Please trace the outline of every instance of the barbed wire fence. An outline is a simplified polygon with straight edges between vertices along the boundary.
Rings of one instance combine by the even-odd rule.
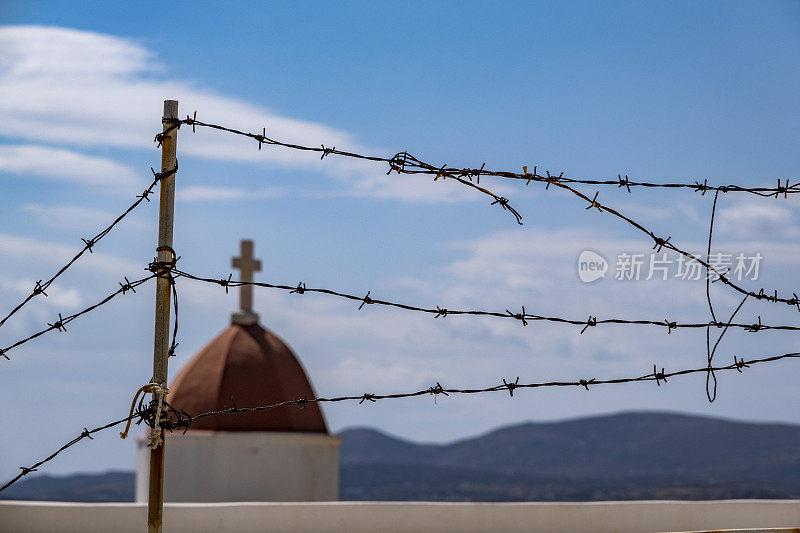
[[[734,358],[734,362],[729,365],[676,370],[668,372],[662,367],[660,371],[654,363],[652,373],[632,377],[599,379],[595,378],[581,378],[563,381],[520,383],[518,377],[513,380],[502,379],[502,383],[480,388],[452,388],[444,386],[438,382],[433,386],[411,392],[397,393],[364,393],[353,395],[330,397],[297,398],[273,404],[250,407],[239,407],[235,405],[235,396],[231,400],[231,407],[221,410],[207,412],[191,415],[167,402],[166,407],[157,423],[156,408],[141,401],[133,413],[129,416],[89,430],[85,428],[73,439],[63,445],[50,455],[29,467],[20,467],[21,472],[0,488],[1,492],[54,458],[61,452],[96,433],[122,424],[143,423],[152,429],[158,426],[161,430],[184,432],[190,428],[193,421],[214,416],[245,414],[255,412],[292,407],[304,408],[310,404],[353,402],[360,404],[372,403],[384,400],[394,400],[425,396],[469,395],[485,393],[507,392],[513,399],[515,390],[522,389],[565,387],[582,388],[588,391],[591,387],[605,385],[618,385],[642,382],[654,382],[659,386],[668,382],[669,378],[693,374],[735,370],[742,374],[742,370],[759,364],[770,363],[791,358],[800,358],[800,352],[796,352],[748,360]]]
[[[525,165],[522,173],[478,168],[464,168],[430,165],[405,152],[389,157],[372,156],[325,147],[306,146],[282,142],[268,137],[265,128],[258,134],[198,120],[195,116],[172,121],[154,139],[160,145],[169,133],[185,125],[208,128],[257,140],[259,150],[266,145],[320,154],[321,159],[333,155],[387,164],[389,174],[405,175],[422,174],[433,176],[434,181],[449,179],[490,197],[492,203],[513,215],[517,223],[522,224],[522,215],[508,200],[480,184],[481,176],[526,183],[543,183],[546,190],[561,188],[589,204],[584,209],[607,213],[646,234],[654,243],[653,250],[668,249],[702,265],[706,272],[706,295],[711,319],[703,322],[660,320],[645,318],[601,318],[587,313],[588,318],[572,318],[527,312],[524,306],[496,311],[413,305],[373,297],[370,290],[358,295],[327,288],[310,288],[302,281],[295,285],[236,280],[231,276],[216,278],[200,276],[178,268],[179,257],[170,247],[171,261],[155,259],[144,268],[150,275],[130,281],[126,276],[117,289],[94,304],[78,312],[58,318],[40,330],[0,349],[0,356],[10,361],[9,351],[52,331],[66,331],[66,325],[156,278],[168,278],[172,299],[174,318],[168,354],[173,356],[178,345],[178,280],[185,279],[229,289],[246,285],[283,291],[295,295],[318,293],[358,303],[358,310],[374,305],[425,314],[441,320],[449,316],[470,316],[517,320],[525,327],[530,322],[557,323],[579,327],[580,334],[599,326],[645,326],[663,328],[669,333],[682,328],[706,330],[707,365],[700,367],[668,371],[654,363],[652,372],[631,377],[606,378],[584,377],[558,381],[520,383],[519,377],[481,388],[452,388],[438,383],[425,389],[398,393],[364,393],[344,396],[291,398],[271,405],[237,407],[233,397],[230,408],[210,412],[190,414],[166,402],[134,400],[129,416],[81,432],[45,458],[27,467],[20,467],[20,472],[0,487],[1,492],[55,458],[62,452],[97,433],[122,424],[144,424],[156,432],[188,430],[194,420],[213,416],[234,415],[280,408],[305,407],[309,404],[352,402],[360,404],[425,396],[460,395],[506,392],[513,398],[516,389],[564,387],[589,389],[601,385],[619,385],[654,381],[658,387],[672,378],[705,373],[707,398],[713,403],[717,390],[716,372],[736,371],[741,374],[746,368],[800,357],[800,351],[745,360],[741,355],[728,365],[713,365],[713,359],[722,339],[731,328],[754,333],[770,331],[799,331],[800,326],[762,323],[760,315],[756,323],[734,322],[735,318],[748,299],[785,304],[800,309],[800,300],[795,292],[789,297],[779,295],[778,290],[748,289],[737,284],[709,261],[717,202],[720,193],[742,193],[764,198],[786,198],[800,191],[800,184],[778,179],[775,187],[746,187],[738,185],[708,185],[708,179],[674,183],[636,181],[620,175],[615,179],[571,178],[545,171],[543,176],[535,165],[531,173]],[[611,186],[632,192],[632,188],[658,188],[687,190],[700,193],[714,192],[709,231],[706,261],[686,251],[667,238],[660,237],[632,218],[598,201],[599,191],[592,197],[576,189],[576,185]],[[108,226],[90,239],[82,239],[84,245],[78,253],[46,281],[38,281],[30,294],[0,321],[0,327],[38,295],[45,295],[52,283],[111,232],[117,224],[145,201],[163,179],[175,175],[178,170],[177,163],[174,168],[153,173],[153,183]],[[744,297],[726,322],[718,319],[711,298],[710,283],[719,281]],[[721,331],[715,342],[711,338],[712,329]]]

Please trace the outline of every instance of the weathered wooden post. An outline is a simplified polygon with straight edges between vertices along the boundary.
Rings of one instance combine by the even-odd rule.
[[[159,225],[158,236],[157,261],[161,264],[170,263],[175,259],[172,247],[173,235],[175,180],[177,138],[178,128],[169,129],[173,121],[178,119],[178,101],[164,100],[162,121],[164,134],[161,144],[162,148],[161,173],[168,173],[160,181]],[[171,290],[171,273],[162,271],[157,278],[155,314],[154,358],[152,383],[155,385],[152,399],[155,406],[162,405],[167,393]],[[158,428],[160,409],[157,409],[155,435],[151,429],[148,512],[148,533],[160,533],[162,529],[165,440]]]

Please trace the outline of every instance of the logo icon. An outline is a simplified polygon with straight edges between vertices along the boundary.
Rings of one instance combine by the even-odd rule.
[[[578,257],[578,274],[581,281],[585,283],[590,283],[605,277],[608,267],[608,263],[604,257],[593,251],[589,250],[583,250]]]

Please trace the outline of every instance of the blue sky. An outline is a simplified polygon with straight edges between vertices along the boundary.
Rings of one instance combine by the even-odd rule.
[[[0,11],[0,222],[0,302],[10,309],[35,279],[46,278],[86,237],[105,225],[143,189],[160,154],[152,142],[164,98],[179,99],[182,113],[252,131],[265,127],[278,138],[390,156],[404,149],[434,164],[516,170],[532,166],[575,177],[615,177],[618,173],[654,181],[707,179],[714,184],[772,185],[777,177],[797,181],[799,5],[793,2],[644,3],[508,3],[306,4],[305,8],[197,3],[92,4],[80,9],[62,2],[18,2]],[[707,320],[704,283],[675,280],[581,284],[575,265],[580,251],[650,253],[651,243],[640,234],[562,193],[486,180],[523,214],[525,226],[454,183],[385,175],[385,168],[271,148],[258,151],[246,139],[182,129],[175,242],[185,269],[210,276],[226,275],[240,238],[253,238],[264,267],[259,280],[330,288],[430,306],[526,310],[551,315]],[[295,347],[320,394],[418,390],[439,381],[446,386],[482,386],[518,376],[523,380],[640,375],[657,363],[672,369],[705,364],[703,332],[600,327],[579,336],[577,328],[453,317],[442,320],[350,304],[321,296],[297,297],[258,289],[255,302],[263,322]],[[76,431],[122,415],[136,389],[151,377],[152,289],[146,288],[72,324],[68,334],[50,334],[14,351],[0,370],[2,422],[0,476],[45,454]],[[501,425],[635,409],[674,410],[737,418],[799,422],[793,362],[721,378],[718,402],[707,403],[702,378],[590,391],[540,391],[504,396],[410,400],[365,406],[334,405],[324,409],[332,430],[366,424],[416,440],[447,442]],[[135,277],[154,252],[156,207],[144,205],[56,284],[50,298],[32,304],[0,330],[2,346],[37,329],[60,312],[72,312],[104,296],[124,276]],[[793,275],[800,264],[797,200],[751,199],[731,193],[720,198],[715,241],[722,250],[764,254],[762,277],[751,286],[796,290]],[[602,188],[600,198],[692,250],[703,250],[712,198],[689,192],[626,191]],[[181,344],[171,374],[228,322],[236,296],[183,280],[181,284]],[[48,473],[133,468],[133,445],[111,433],[58,458]],[[734,332],[725,337],[718,356],[725,361],[799,349],[793,334]],[[797,313],[752,301],[742,309],[742,319],[797,324]],[[715,301],[727,314],[739,303],[730,292],[715,286]]]

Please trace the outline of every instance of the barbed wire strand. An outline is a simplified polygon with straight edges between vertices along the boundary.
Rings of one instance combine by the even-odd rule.
[[[137,413],[125,418],[111,422],[107,424],[91,429],[84,428],[82,432],[77,436],[63,445],[47,457],[28,467],[20,467],[21,472],[3,485],[0,489],[0,493],[14,484],[28,474],[35,471],[44,464],[52,460],[62,452],[86,438],[92,440],[91,435],[109,428],[119,425],[137,417]]]
[[[659,182],[636,181],[620,175],[615,179],[574,178],[564,177],[562,171],[558,176],[554,174],[540,175],[536,166],[531,174],[525,166],[522,173],[486,170],[483,166],[479,169],[466,169],[444,168],[446,172],[458,172],[467,177],[490,176],[523,181],[548,183],[555,179],[567,184],[600,185],[620,188],[624,187],[629,193],[631,187],[655,188],[670,188],[689,189],[704,194],[709,191],[749,193],[764,197],[786,198],[790,194],[800,193],[800,182],[789,185],[789,178],[782,184],[780,178],[776,187],[745,187],[737,184],[715,186],[709,185],[707,179],[701,181],[663,183]],[[188,116],[182,120],[176,120],[164,133],[156,135],[156,141],[160,142],[164,135],[174,129],[179,129],[182,124],[192,125],[194,133],[196,125],[254,139],[258,142],[259,151],[264,144],[312,152],[321,153],[323,158],[329,155],[336,155],[378,162],[391,163],[393,158],[366,155],[339,150],[334,147],[316,146],[307,146],[279,141],[268,137],[265,128],[258,134],[203,121],[197,120],[195,111],[193,118]]]
[[[655,381],[659,387],[670,378],[709,371],[708,366],[667,372],[663,368],[659,372],[658,365],[654,364],[652,373],[635,377],[603,379],[592,378],[588,379],[583,378],[569,381],[556,381],[519,383],[519,376],[513,381],[502,379],[502,383],[482,388],[448,388],[437,381],[436,385],[412,392],[380,394],[370,393],[331,397],[298,398],[272,404],[252,407],[240,407],[235,405],[235,396],[230,408],[191,415],[171,405],[167,405],[168,409],[164,415],[173,419],[159,422],[159,426],[169,431],[180,430],[186,431],[193,421],[213,416],[247,413],[270,410],[282,407],[298,406],[304,408],[309,404],[334,403],[356,401],[360,404],[376,402],[382,400],[402,399],[429,395],[438,396],[477,394],[483,393],[506,392],[513,398],[515,389],[551,388],[556,387],[580,387],[590,391],[590,386],[627,384],[631,383]],[[148,426],[154,423],[154,411],[152,405],[145,408],[140,401],[140,406],[133,415],[90,430],[85,429],[79,436],[64,445],[51,455],[29,467],[20,467],[21,472],[0,488],[0,493],[43,464],[51,460],[61,452],[92,434],[138,418],[137,423],[144,421]],[[795,352],[749,360],[734,356],[734,362],[729,365],[713,367],[709,370],[716,372],[735,370],[741,373],[744,368],[791,358],[800,358],[800,352]]]
[[[486,316],[518,320],[525,326],[530,321],[542,321],[582,326],[581,334],[588,328],[606,324],[655,326],[666,328],[668,333],[675,329],[686,328],[738,328],[750,332],[757,332],[769,330],[800,331],[800,326],[788,325],[770,325],[759,322],[751,324],[715,321],[705,322],[681,322],[666,320],[629,319],[615,318],[601,319],[591,314],[587,319],[580,320],[554,316],[550,316],[528,313],[523,305],[520,312],[513,312],[508,309],[503,312],[480,310],[467,310],[446,308],[440,306],[424,307],[390,301],[373,297],[371,291],[366,291],[365,295],[356,295],[325,288],[310,288],[303,282],[293,285],[287,285],[262,282],[233,280],[231,274],[226,278],[213,278],[200,276],[174,268],[174,275],[200,282],[219,285],[227,290],[247,285],[286,291],[292,294],[319,293],[359,302],[359,311],[366,305],[379,305],[432,315],[436,318],[459,315]]]
[[[124,278],[125,283],[119,282],[120,288],[113,292],[94,304],[70,315],[64,316],[59,312],[58,319],[52,323],[48,323],[46,328],[40,330],[4,348],[0,349],[0,357],[10,360],[8,352],[13,349],[52,331],[57,330],[61,332],[67,332],[66,325],[79,317],[91,312],[105,305],[121,294],[125,294],[129,291],[136,293],[135,289],[157,276],[155,274],[133,281],[129,281],[127,277]]]
[[[157,173],[151,168],[154,178],[152,182],[137,198],[128,208],[115,218],[113,222],[90,239],[82,238],[84,245],[73,257],[54,274],[50,278],[45,281],[40,280],[36,282],[32,292],[28,295],[4,317],[0,321],[0,328],[14,315],[34,298],[40,294],[47,296],[46,291],[56,279],[66,272],[69,268],[85,254],[85,252],[93,253],[93,248],[106,236],[125,218],[144,201],[150,202],[149,195],[153,193],[156,185],[160,182],[161,179],[177,172],[177,167],[168,171]]]
[[[434,180],[441,178],[451,178],[465,185],[478,188],[495,199],[494,204],[498,204],[505,209],[509,207],[506,199],[477,186],[481,176],[522,179],[528,184],[532,181],[546,183],[546,190],[552,185],[572,193],[588,203],[587,210],[595,209],[599,212],[609,213],[649,236],[655,243],[653,247],[659,253],[664,247],[696,262],[713,272],[721,282],[743,295],[749,295],[754,299],[794,306],[800,311],[800,299],[795,292],[791,298],[779,296],[777,289],[770,295],[762,288],[757,292],[748,290],[738,285],[708,262],[678,247],[670,241],[671,237],[661,238],[640,223],[609,206],[598,202],[599,190],[592,199],[569,184],[585,182],[563,178],[563,172],[557,176],[547,171],[545,176],[538,174],[535,166],[533,173],[527,173],[527,167],[523,167],[523,174],[486,169],[485,164],[478,168],[461,168],[431,165],[418,159],[407,152],[401,152],[390,158],[366,155],[329,148],[306,146],[283,142],[267,137],[265,127],[261,135],[198,120],[195,116],[173,121],[167,132],[186,124],[193,127],[200,126],[255,139],[260,149],[262,144],[278,146],[303,151],[322,153],[321,159],[331,154],[389,164],[389,173],[394,171],[400,174],[422,174],[435,175]],[[739,186],[709,186],[707,182],[690,184],[666,184],[671,186],[690,187],[704,194],[710,190],[721,192],[735,191],[761,193],[760,196],[779,197],[800,191],[800,183],[789,186],[787,178],[786,185],[781,185],[780,179],[776,188],[747,188]],[[630,192],[631,181],[621,179],[616,183],[618,187],[625,186]],[[514,209],[510,210],[521,224],[521,216]],[[599,184],[594,180],[585,180],[587,184]],[[160,142],[162,134],[156,134],[156,141]],[[600,180],[604,184],[612,183]]]

